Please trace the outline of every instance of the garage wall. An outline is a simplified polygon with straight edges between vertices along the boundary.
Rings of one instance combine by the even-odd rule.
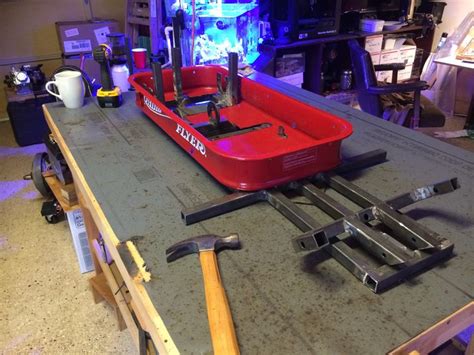
[[[91,12],[88,4],[83,0],[0,0],[0,73],[2,80],[13,65],[18,67],[25,63],[43,63],[43,69],[48,77],[54,69],[61,65],[61,54],[55,28],[55,22],[60,21],[87,20],[91,19]],[[126,0],[91,0],[93,17],[115,19],[120,22],[122,30],[125,14]],[[0,93],[0,118],[7,117],[5,95]]]
[[[436,32],[434,47],[435,48],[442,33],[447,32],[449,36],[464,19],[466,15],[470,12],[474,11],[474,0],[442,0],[448,4],[445,8],[443,15],[443,23],[440,24],[437,29]]]
[[[447,3],[447,5],[443,14],[443,23],[440,24],[436,30],[433,46],[433,50],[437,46],[440,37],[443,32],[446,32],[451,35],[468,14],[474,10],[474,0],[442,0]],[[463,115],[467,113],[471,96],[474,91],[474,72],[464,69],[458,69],[458,73],[456,87],[456,94],[455,113]]]

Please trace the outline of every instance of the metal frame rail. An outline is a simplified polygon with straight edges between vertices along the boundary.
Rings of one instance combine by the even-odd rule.
[[[386,151],[376,150],[352,158],[330,173],[319,174],[314,178],[291,183],[283,187],[253,192],[236,192],[194,207],[184,209],[181,214],[186,226],[263,201],[267,202],[305,233],[293,238],[292,243],[296,251],[301,252],[326,251],[375,293],[381,292],[431,267],[452,255],[454,244],[399,211],[403,207],[434,196],[451,192],[459,188],[457,178],[422,187],[385,201],[380,200],[338,175],[377,164],[386,160]],[[322,226],[310,215],[287,197],[288,192],[304,197],[336,221],[332,223]],[[362,208],[355,212],[338,202],[325,192],[328,187]]]

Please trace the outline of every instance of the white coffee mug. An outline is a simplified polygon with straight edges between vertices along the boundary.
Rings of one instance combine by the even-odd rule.
[[[54,75],[54,81],[50,81],[46,83],[45,88],[50,94],[55,96],[62,100],[67,108],[75,109],[81,107],[83,104],[85,92],[85,88],[81,73],[76,71],[64,71]],[[57,87],[59,94],[57,94],[49,89],[49,85],[54,85]]]

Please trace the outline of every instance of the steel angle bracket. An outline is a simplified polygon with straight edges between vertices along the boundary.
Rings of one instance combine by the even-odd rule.
[[[359,212],[351,212],[313,185],[308,184],[303,187],[306,196],[316,205],[337,220],[332,223],[313,229],[291,240],[295,250],[308,252],[324,249],[350,271],[375,293],[380,292],[434,265],[452,254],[454,244],[447,239],[428,229],[408,216],[401,213],[399,209],[429,198],[454,191],[460,187],[456,178],[422,187],[383,202],[339,176],[325,174],[317,179],[347,198],[363,207]],[[364,252],[350,246],[355,241]]]

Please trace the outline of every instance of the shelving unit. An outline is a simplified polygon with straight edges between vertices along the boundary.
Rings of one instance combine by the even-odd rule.
[[[254,65],[256,70],[274,76],[275,70],[275,59],[283,55],[304,52],[306,64],[305,67],[303,88],[316,93],[321,94],[321,68],[323,61],[323,55],[325,46],[333,43],[343,43],[353,39],[363,40],[367,37],[377,35],[413,33],[418,48],[424,49],[424,59],[427,57],[431,50],[433,39],[434,31],[427,31],[423,36],[423,26],[411,25],[392,31],[383,31],[371,33],[367,32],[360,32],[348,33],[308,40],[298,41],[286,44],[278,45],[261,45],[259,48],[261,55]]]
[[[152,55],[157,54],[160,47],[160,36],[159,32],[162,27],[162,4],[161,0],[127,0],[127,5],[125,23],[125,29],[126,33],[130,38],[132,43],[132,47],[138,47],[138,37],[140,33],[140,26],[144,27],[148,27],[149,31]]]

